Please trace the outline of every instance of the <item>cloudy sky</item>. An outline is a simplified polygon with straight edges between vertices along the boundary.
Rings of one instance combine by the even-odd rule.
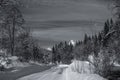
[[[53,46],[56,42],[57,43],[61,41],[78,40],[83,40],[84,36],[85,32],[86,33],[89,35],[91,35],[99,32],[103,27],[104,22],[108,19],[111,18],[111,12],[108,8],[108,3],[101,0],[25,0],[24,3],[26,4],[26,8],[23,9],[24,17],[26,21],[26,26],[30,27],[33,37],[39,39],[39,43],[41,47],[45,48]]]

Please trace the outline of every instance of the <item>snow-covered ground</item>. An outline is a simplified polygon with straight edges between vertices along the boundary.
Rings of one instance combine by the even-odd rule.
[[[114,64],[114,66],[120,67],[120,63],[119,65],[116,61]]]
[[[61,80],[106,80],[100,76],[96,74],[81,74],[76,72],[72,72],[67,69],[66,69],[63,74],[63,76]]]
[[[69,72],[75,72],[83,74],[93,74],[94,72],[94,66],[87,61],[82,61],[74,60],[69,66],[68,68]]]
[[[105,79],[98,75],[93,73],[93,67],[89,66],[90,64],[88,62],[84,61],[73,61],[73,63],[69,65],[60,65],[56,67],[55,67],[43,72],[37,73],[23,77],[17,80],[105,80]]]
[[[7,64],[6,68],[7,66],[7,68],[18,67],[25,67],[29,66],[29,63],[24,62],[20,62],[18,59],[18,57],[14,56],[10,57],[8,57],[8,60],[10,60],[10,64]]]
[[[7,71],[5,72],[9,71],[13,72],[20,71],[17,69],[23,68],[29,66],[30,66],[30,64],[26,62],[20,62],[18,58],[19,57],[14,56],[6,57],[2,57],[1,55],[0,60],[0,65],[1,69],[0,67],[1,71]]]

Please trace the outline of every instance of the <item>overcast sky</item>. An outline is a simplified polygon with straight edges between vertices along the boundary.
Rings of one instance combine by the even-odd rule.
[[[86,33],[89,35],[91,35],[99,32],[103,27],[104,22],[108,19],[111,18],[111,11],[108,9],[107,2],[106,2],[99,0],[25,0],[26,8],[23,9],[24,15],[26,21],[26,25],[31,28],[32,35],[36,38],[39,39],[39,43],[41,47],[45,48],[53,46],[56,42],[57,43],[61,41],[78,40],[83,40],[84,36],[85,32]]]

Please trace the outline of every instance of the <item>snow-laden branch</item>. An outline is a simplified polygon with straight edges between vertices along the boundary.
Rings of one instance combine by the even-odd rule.
[[[105,35],[104,39],[108,37],[110,35],[117,31],[118,30],[114,30],[109,32]]]
[[[103,37],[102,43],[104,40],[105,39],[109,37],[109,36],[119,30],[114,30],[109,32]]]

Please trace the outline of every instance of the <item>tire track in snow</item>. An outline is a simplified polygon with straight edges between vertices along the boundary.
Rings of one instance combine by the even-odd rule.
[[[38,73],[37,73],[30,75],[24,77],[17,80],[61,80],[62,74],[58,73],[60,72],[60,69],[55,68],[51,68],[53,69],[50,69],[46,71]]]

